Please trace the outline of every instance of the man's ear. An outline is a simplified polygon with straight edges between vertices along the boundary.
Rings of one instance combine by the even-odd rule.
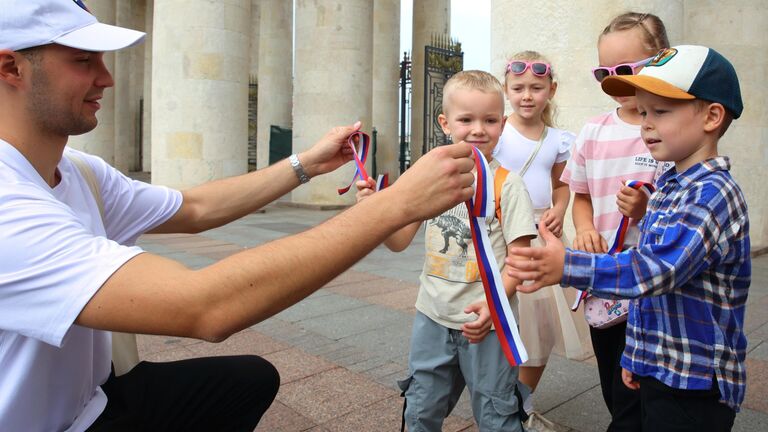
[[[704,127],[705,132],[711,133],[719,131],[720,127],[722,126],[725,119],[726,112],[724,106],[719,103],[710,103],[704,108],[705,112]]]
[[[446,116],[442,113],[438,116],[438,122],[440,125],[445,135],[450,135],[450,129],[448,126],[448,121]]]
[[[21,62],[26,61],[23,56],[17,52],[5,49],[0,50],[0,81],[12,86],[17,87],[22,84],[22,72],[23,68],[19,66]]]

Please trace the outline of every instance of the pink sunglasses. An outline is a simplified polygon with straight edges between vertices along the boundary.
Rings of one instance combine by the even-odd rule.
[[[516,75],[520,75],[524,73],[529,67],[534,75],[542,77],[546,76],[550,74],[551,68],[549,64],[542,62],[531,62],[519,60],[513,60],[508,63],[506,67],[507,72],[510,72]]]
[[[593,76],[598,82],[602,82],[605,78],[611,75],[635,75],[638,67],[648,64],[654,57],[649,57],[649,58],[633,63],[625,63],[610,67],[597,67],[592,69]]]

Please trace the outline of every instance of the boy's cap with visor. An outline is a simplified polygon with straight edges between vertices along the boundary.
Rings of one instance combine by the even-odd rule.
[[[637,88],[659,96],[674,99],[689,100],[698,99],[722,104],[735,119],[739,118],[743,110],[743,106],[737,74],[731,63],[716,50],[702,46],[683,45],[661,50],[637,75],[613,75],[604,79],[601,84],[603,91],[612,96],[634,96]]]
[[[88,10],[82,0],[0,0],[0,49],[7,49],[15,51],[50,44],[57,44],[87,51],[100,52],[117,50],[139,43],[143,40],[145,33],[138,31],[100,23]]]

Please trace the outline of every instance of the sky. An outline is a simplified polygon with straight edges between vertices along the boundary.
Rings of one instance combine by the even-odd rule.
[[[462,44],[464,55],[464,70],[473,69],[490,71],[490,0],[451,0],[451,36],[458,39]],[[413,0],[401,0],[401,47],[400,52],[411,51],[412,33],[412,8]]]

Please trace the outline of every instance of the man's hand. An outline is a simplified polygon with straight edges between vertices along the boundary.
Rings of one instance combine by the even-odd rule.
[[[442,146],[435,148],[424,155],[391,186],[377,193],[385,193],[395,197],[405,213],[407,222],[422,221],[433,217],[456,205],[469,199],[473,194],[474,175],[471,173],[474,166],[471,147],[467,144],[462,142],[457,144]]]
[[[553,233],[556,237],[560,238],[562,235],[562,231],[564,215],[557,212],[554,208],[550,208],[545,211],[542,215],[540,222],[541,223],[546,225],[549,231]]]
[[[649,197],[646,193],[641,190],[626,186],[622,186],[617,194],[617,200],[616,202],[620,212],[625,216],[638,220],[645,216]]]
[[[607,253],[608,249],[608,245],[605,239],[595,229],[586,230],[577,232],[573,242],[573,249],[580,250],[592,253]]]
[[[518,285],[516,290],[526,293],[534,292],[546,286],[559,284],[563,275],[565,252],[565,248],[561,241],[547,229],[545,224],[539,223],[539,236],[545,243],[545,247],[525,248],[509,248],[510,256],[505,259],[509,276],[514,277],[522,281],[532,281],[535,283],[528,285]]]
[[[351,148],[347,144],[349,136],[360,129],[361,125],[360,120],[351,126],[339,126],[332,129],[309,149],[298,155],[299,159],[307,174],[310,178],[333,171],[353,159],[353,153]]]
[[[486,300],[481,300],[467,306],[463,311],[468,314],[473,313],[479,317],[474,321],[463,324],[461,328],[464,336],[467,338],[470,343],[479,343],[483,341],[485,337],[489,334],[491,326],[491,315]]]
[[[640,390],[640,384],[634,377],[633,373],[626,369],[622,367],[622,381],[626,387],[632,390]]]

